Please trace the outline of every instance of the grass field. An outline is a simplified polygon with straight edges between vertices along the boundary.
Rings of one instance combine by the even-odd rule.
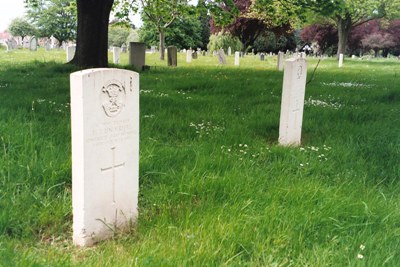
[[[343,68],[339,69],[334,59],[322,60],[311,83],[307,86],[301,147],[282,147],[277,144],[283,72],[276,71],[276,58],[268,57],[262,63],[257,57],[248,56],[241,60],[240,67],[233,67],[233,57],[228,57],[228,66],[220,66],[213,56],[201,57],[186,65],[183,54],[179,55],[177,68],[169,68],[154,55],[147,54],[146,61],[152,70],[141,74],[140,125],[140,176],[139,219],[126,233],[116,232],[113,239],[85,249],[73,247],[72,240],[70,120],[69,99],[69,74],[79,69],[63,63],[66,55],[63,51],[38,52],[19,50],[8,53],[0,50],[0,266],[346,266],[399,266],[400,257],[400,60],[346,60]],[[309,78],[317,62],[316,58],[308,61]],[[122,54],[122,64],[127,64],[127,54]]]

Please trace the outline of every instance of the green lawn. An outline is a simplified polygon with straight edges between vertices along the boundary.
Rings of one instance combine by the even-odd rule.
[[[339,69],[334,59],[322,59],[311,83],[307,86],[301,147],[282,147],[277,144],[283,72],[276,71],[276,57],[267,57],[263,63],[255,55],[242,58],[240,67],[233,67],[233,56],[228,58],[228,66],[220,66],[216,57],[206,56],[185,64],[185,54],[179,54],[177,68],[169,68],[153,54],[146,54],[146,62],[152,69],[140,75],[140,185],[138,222],[126,233],[116,232],[114,238],[91,248],[75,248],[72,242],[70,118],[69,103],[69,74],[79,69],[66,64],[64,51],[36,51],[18,50],[7,53],[0,49],[0,266],[308,266],[399,266],[400,255],[400,60],[345,60],[344,67]],[[317,63],[317,59],[309,59],[308,72],[309,78]],[[127,54],[122,54],[122,64],[127,64]]]

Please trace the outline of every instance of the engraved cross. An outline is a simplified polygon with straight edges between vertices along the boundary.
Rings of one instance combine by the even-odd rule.
[[[102,172],[110,170],[112,171],[112,181],[113,199],[113,203],[115,203],[115,169],[120,168],[118,167],[123,167],[125,166],[125,162],[117,164],[115,162],[115,147],[113,147],[111,148],[112,152],[112,165],[109,167],[101,168],[101,170]]]

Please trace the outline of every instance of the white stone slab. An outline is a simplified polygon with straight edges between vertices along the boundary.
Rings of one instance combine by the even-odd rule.
[[[90,246],[98,241],[111,237],[115,228],[122,229],[137,218],[139,155],[139,74],[128,70],[112,69],[90,69],[71,74],[71,118],[72,140],[72,193],[73,215],[73,242],[79,246]]]
[[[277,64],[277,68],[279,71],[283,71],[284,63],[284,53],[279,51],[278,53]]]
[[[230,48],[229,46],[227,52],[228,50],[228,56],[231,56],[232,52],[231,46]]]
[[[235,53],[234,65],[237,66],[241,65],[240,64],[240,53],[241,52],[237,51]]]
[[[120,64],[120,58],[121,48],[119,47],[113,47],[113,51],[112,49],[113,55],[113,63],[116,64]]]
[[[37,51],[38,41],[37,43],[37,39],[34,35],[30,40],[29,45],[29,49],[32,51]]]
[[[339,59],[338,66],[340,69],[343,65],[343,54],[341,54],[343,53],[339,54]]]
[[[75,54],[76,48],[76,46],[68,46],[66,49],[66,58],[67,62],[71,61],[73,58]]]
[[[186,61],[187,63],[191,63],[192,59],[192,52],[190,49],[186,51]]]
[[[284,73],[281,106],[279,133],[279,143],[283,145],[296,146],[301,144],[301,134],[303,114],[304,104],[305,90],[307,71],[307,63],[305,59],[301,58],[294,58],[286,60]]]

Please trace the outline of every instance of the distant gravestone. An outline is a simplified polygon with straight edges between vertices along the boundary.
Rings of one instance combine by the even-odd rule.
[[[146,44],[142,42],[130,42],[129,45],[130,45],[129,50],[129,64],[138,70],[142,70],[145,65]]]
[[[294,58],[286,60],[283,80],[283,84],[279,131],[279,143],[282,145],[291,145],[296,146],[301,144],[301,134],[303,114],[307,71],[307,63],[305,59],[301,58]]]
[[[186,51],[186,61],[187,63],[191,63],[192,57],[192,53],[190,49]]]
[[[66,49],[66,54],[67,60],[66,58],[67,62],[68,62],[72,60],[75,54],[76,48],[76,46],[68,46]]]
[[[218,59],[219,63],[225,65],[227,63],[226,60],[225,54],[223,49],[222,48],[218,50]]]
[[[121,52],[124,53],[128,52],[127,51],[127,47],[125,43],[123,44],[122,44],[121,48]]]
[[[113,53],[113,63],[116,64],[120,64],[120,58],[121,48],[119,47],[113,47],[112,51]]]
[[[198,57],[198,53],[195,51],[193,51],[192,54],[192,59],[197,59]]]
[[[51,44],[51,40],[50,39],[46,41],[45,44],[45,49],[46,51],[50,51],[52,47]]]
[[[263,61],[265,60],[265,55],[266,54],[262,53],[260,55],[260,60]]]
[[[343,53],[339,54],[339,59],[338,66],[340,69],[343,65],[343,54],[341,54]]]
[[[11,48],[13,49],[17,49],[18,45],[17,42],[13,37],[10,41]]]
[[[79,246],[90,246],[101,240],[111,237],[117,228],[122,229],[134,221],[138,214],[137,205],[138,201],[139,139],[139,74],[134,72],[118,69],[104,69],[99,68],[75,72],[70,75],[71,85],[71,120],[72,142],[72,194],[73,216],[73,243]]]
[[[235,53],[234,65],[237,66],[239,66],[240,62],[240,53],[241,52],[237,51]]]
[[[228,56],[231,56],[232,52],[231,47],[228,47]]]
[[[278,54],[277,64],[277,68],[280,72],[281,71],[283,70],[284,62],[284,53],[279,51]]]
[[[177,47],[175,46],[168,46],[167,49],[168,65],[169,66],[176,67],[177,65]]]
[[[157,47],[155,46],[151,46],[151,50],[150,51],[151,53],[155,53],[157,49]]]
[[[34,36],[32,36],[29,43],[29,49],[32,51],[37,51],[38,41],[37,43],[37,38]]]

